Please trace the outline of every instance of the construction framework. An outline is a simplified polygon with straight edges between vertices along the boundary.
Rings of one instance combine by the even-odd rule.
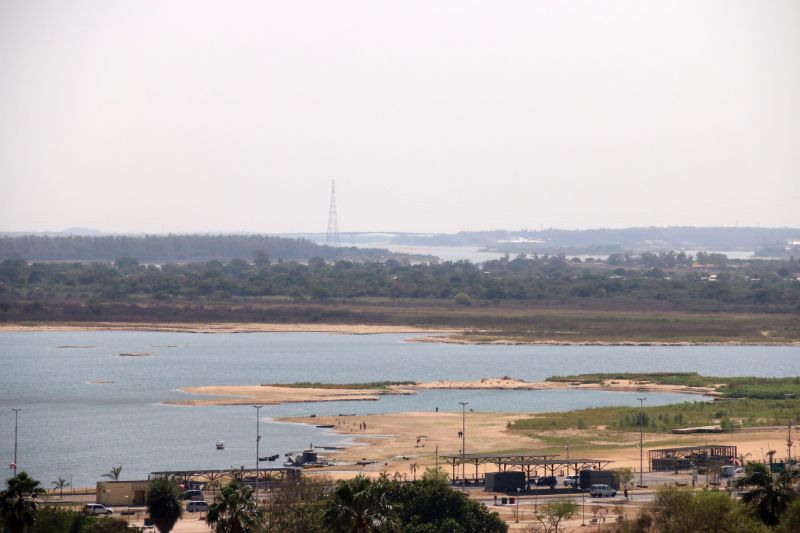
[[[720,464],[733,464],[737,457],[737,447],[733,445],[701,445],[673,448],[656,449],[648,451],[650,470],[655,471],[687,470],[695,467],[705,467],[711,463]]]

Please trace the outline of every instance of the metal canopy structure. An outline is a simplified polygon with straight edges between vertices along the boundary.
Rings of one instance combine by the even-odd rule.
[[[275,480],[276,473],[281,480],[299,478],[302,470],[298,467],[263,467],[259,469],[247,469],[241,468],[214,470],[191,470],[169,471],[158,471],[152,472],[148,475],[148,479],[154,479],[164,477],[172,477],[181,480],[187,487],[194,482],[204,482],[208,483],[223,479],[255,480],[258,475],[259,482]]]
[[[533,452],[512,454],[464,454],[463,459],[464,464],[475,465],[475,480],[479,480],[479,471],[478,467],[482,464],[490,464],[495,465],[497,471],[520,470],[525,473],[528,481],[537,475],[539,469],[543,470],[543,476],[554,475],[557,470],[573,471],[576,475],[582,470],[590,469],[601,470],[613,461],[598,459],[590,459],[578,458],[560,459],[558,454],[546,454]],[[456,479],[456,468],[462,464],[462,454],[446,454],[439,457],[452,467],[452,479]]]
[[[529,483],[532,477],[534,477],[539,468],[543,469],[545,476],[556,476],[556,470],[564,470],[569,474],[571,471],[574,475],[578,475],[583,470],[601,470],[610,464],[613,461],[602,459],[571,458],[569,459],[550,459],[519,461],[505,461],[501,464],[505,469],[514,470],[519,469],[525,473]],[[533,471],[534,476],[530,475]]]
[[[700,445],[672,448],[656,449],[648,451],[648,457],[651,471],[689,470],[694,466],[706,466],[710,463],[725,464],[732,464],[737,458],[737,447],[733,445]]]

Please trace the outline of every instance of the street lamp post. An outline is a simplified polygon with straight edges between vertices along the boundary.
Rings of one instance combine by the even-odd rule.
[[[12,408],[12,411],[14,411],[15,417],[14,440],[14,457],[13,466],[14,478],[17,474],[17,460],[18,424],[18,414],[21,408]]]
[[[585,491],[582,491],[582,522],[581,526],[585,526]]]
[[[465,484],[466,481],[465,476],[465,409],[469,402],[464,402],[462,401],[458,403],[462,406],[462,491],[466,493]]]
[[[643,483],[643,402],[648,399],[645,397],[640,397],[636,399],[640,401],[640,414],[639,418],[640,426],[640,484],[639,482],[640,487],[644,486]]]
[[[515,522],[518,523],[519,521],[519,506],[520,494],[521,488],[517,487],[517,494],[516,507]]]
[[[256,471],[255,488],[255,492],[256,506],[258,503],[258,499],[259,495],[258,493],[259,483],[260,465],[260,461],[259,457],[260,453],[260,410],[264,405],[254,405],[253,407],[256,409],[257,417],[256,416],[257,422],[256,449]]]

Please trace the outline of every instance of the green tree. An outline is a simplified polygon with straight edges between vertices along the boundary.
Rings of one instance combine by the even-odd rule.
[[[45,490],[39,486],[39,481],[32,478],[24,471],[6,481],[7,488],[0,493],[0,516],[2,516],[2,522],[9,533],[23,533],[26,528],[34,524],[38,498],[45,494]]]
[[[339,533],[365,532],[395,530],[396,520],[395,510],[390,499],[391,482],[384,476],[374,482],[360,475],[351,479],[338,481],[335,488],[326,501],[323,512],[323,524],[326,530]]]
[[[544,533],[552,532],[557,533],[562,521],[570,518],[576,514],[578,509],[578,504],[569,498],[559,498],[540,507],[540,512],[536,517],[539,523],[540,529]]]
[[[417,481],[400,486],[392,491],[392,497],[403,533],[505,533],[509,527],[499,518],[497,513],[490,513],[484,505],[469,498],[462,493],[451,488],[446,477],[429,470]]]
[[[265,529],[269,531],[279,531],[283,533],[314,533],[322,531],[322,504],[328,491],[333,483],[329,478],[313,476],[302,476],[301,478],[287,481],[272,489],[269,498],[264,507]]]
[[[619,469],[615,471],[615,476],[618,477],[619,482],[624,488],[628,486],[634,478],[634,475],[632,469],[628,467],[624,467]]]
[[[119,481],[121,473],[123,468],[122,464],[117,466],[113,466],[109,471],[101,476],[110,479],[114,481]]]
[[[154,480],[148,486],[146,497],[146,502],[149,516],[155,525],[161,533],[169,533],[183,514],[183,510],[180,503],[180,490],[177,483],[174,479],[165,477]]]
[[[747,532],[758,533],[767,529],[748,513],[746,507],[731,498],[727,493],[718,491],[694,491],[673,487],[664,487],[658,491],[654,500],[647,507],[645,511],[651,516],[653,533],[681,533],[689,531],[700,533],[732,533]]]
[[[800,531],[800,498],[795,498],[787,507],[781,516],[777,531],[781,533],[795,533]]]
[[[234,481],[224,487],[214,500],[209,509],[206,520],[207,524],[212,527],[216,533],[251,533],[257,531],[263,522],[263,515],[258,509],[251,487],[241,485]]]
[[[772,473],[768,467],[762,463],[748,462],[745,466],[745,475],[736,481],[737,488],[746,490],[742,495],[742,501],[754,507],[761,521],[768,525],[773,526],[778,524],[780,515],[784,512],[788,505],[797,495],[791,486],[797,476],[797,472],[786,472],[777,476]]]
[[[58,477],[57,480],[51,482],[55,489],[59,490],[60,495],[60,499],[63,499],[63,491],[64,487],[70,486],[70,483],[65,479],[61,477]]]

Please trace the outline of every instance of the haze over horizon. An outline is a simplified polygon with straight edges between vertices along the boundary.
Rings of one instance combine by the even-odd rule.
[[[387,3],[335,2],[178,1],[152,2],[40,1],[2,3],[0,12],[0,231],[55,231],[75,226],[117,233],[320,233],[326,230],[331,177],[336,179],[340,231],[451,232],[463,230],[669,226],[723,226],[800,227],[800,3],[729,1],[504,3],[500,5],[457,1]]]

